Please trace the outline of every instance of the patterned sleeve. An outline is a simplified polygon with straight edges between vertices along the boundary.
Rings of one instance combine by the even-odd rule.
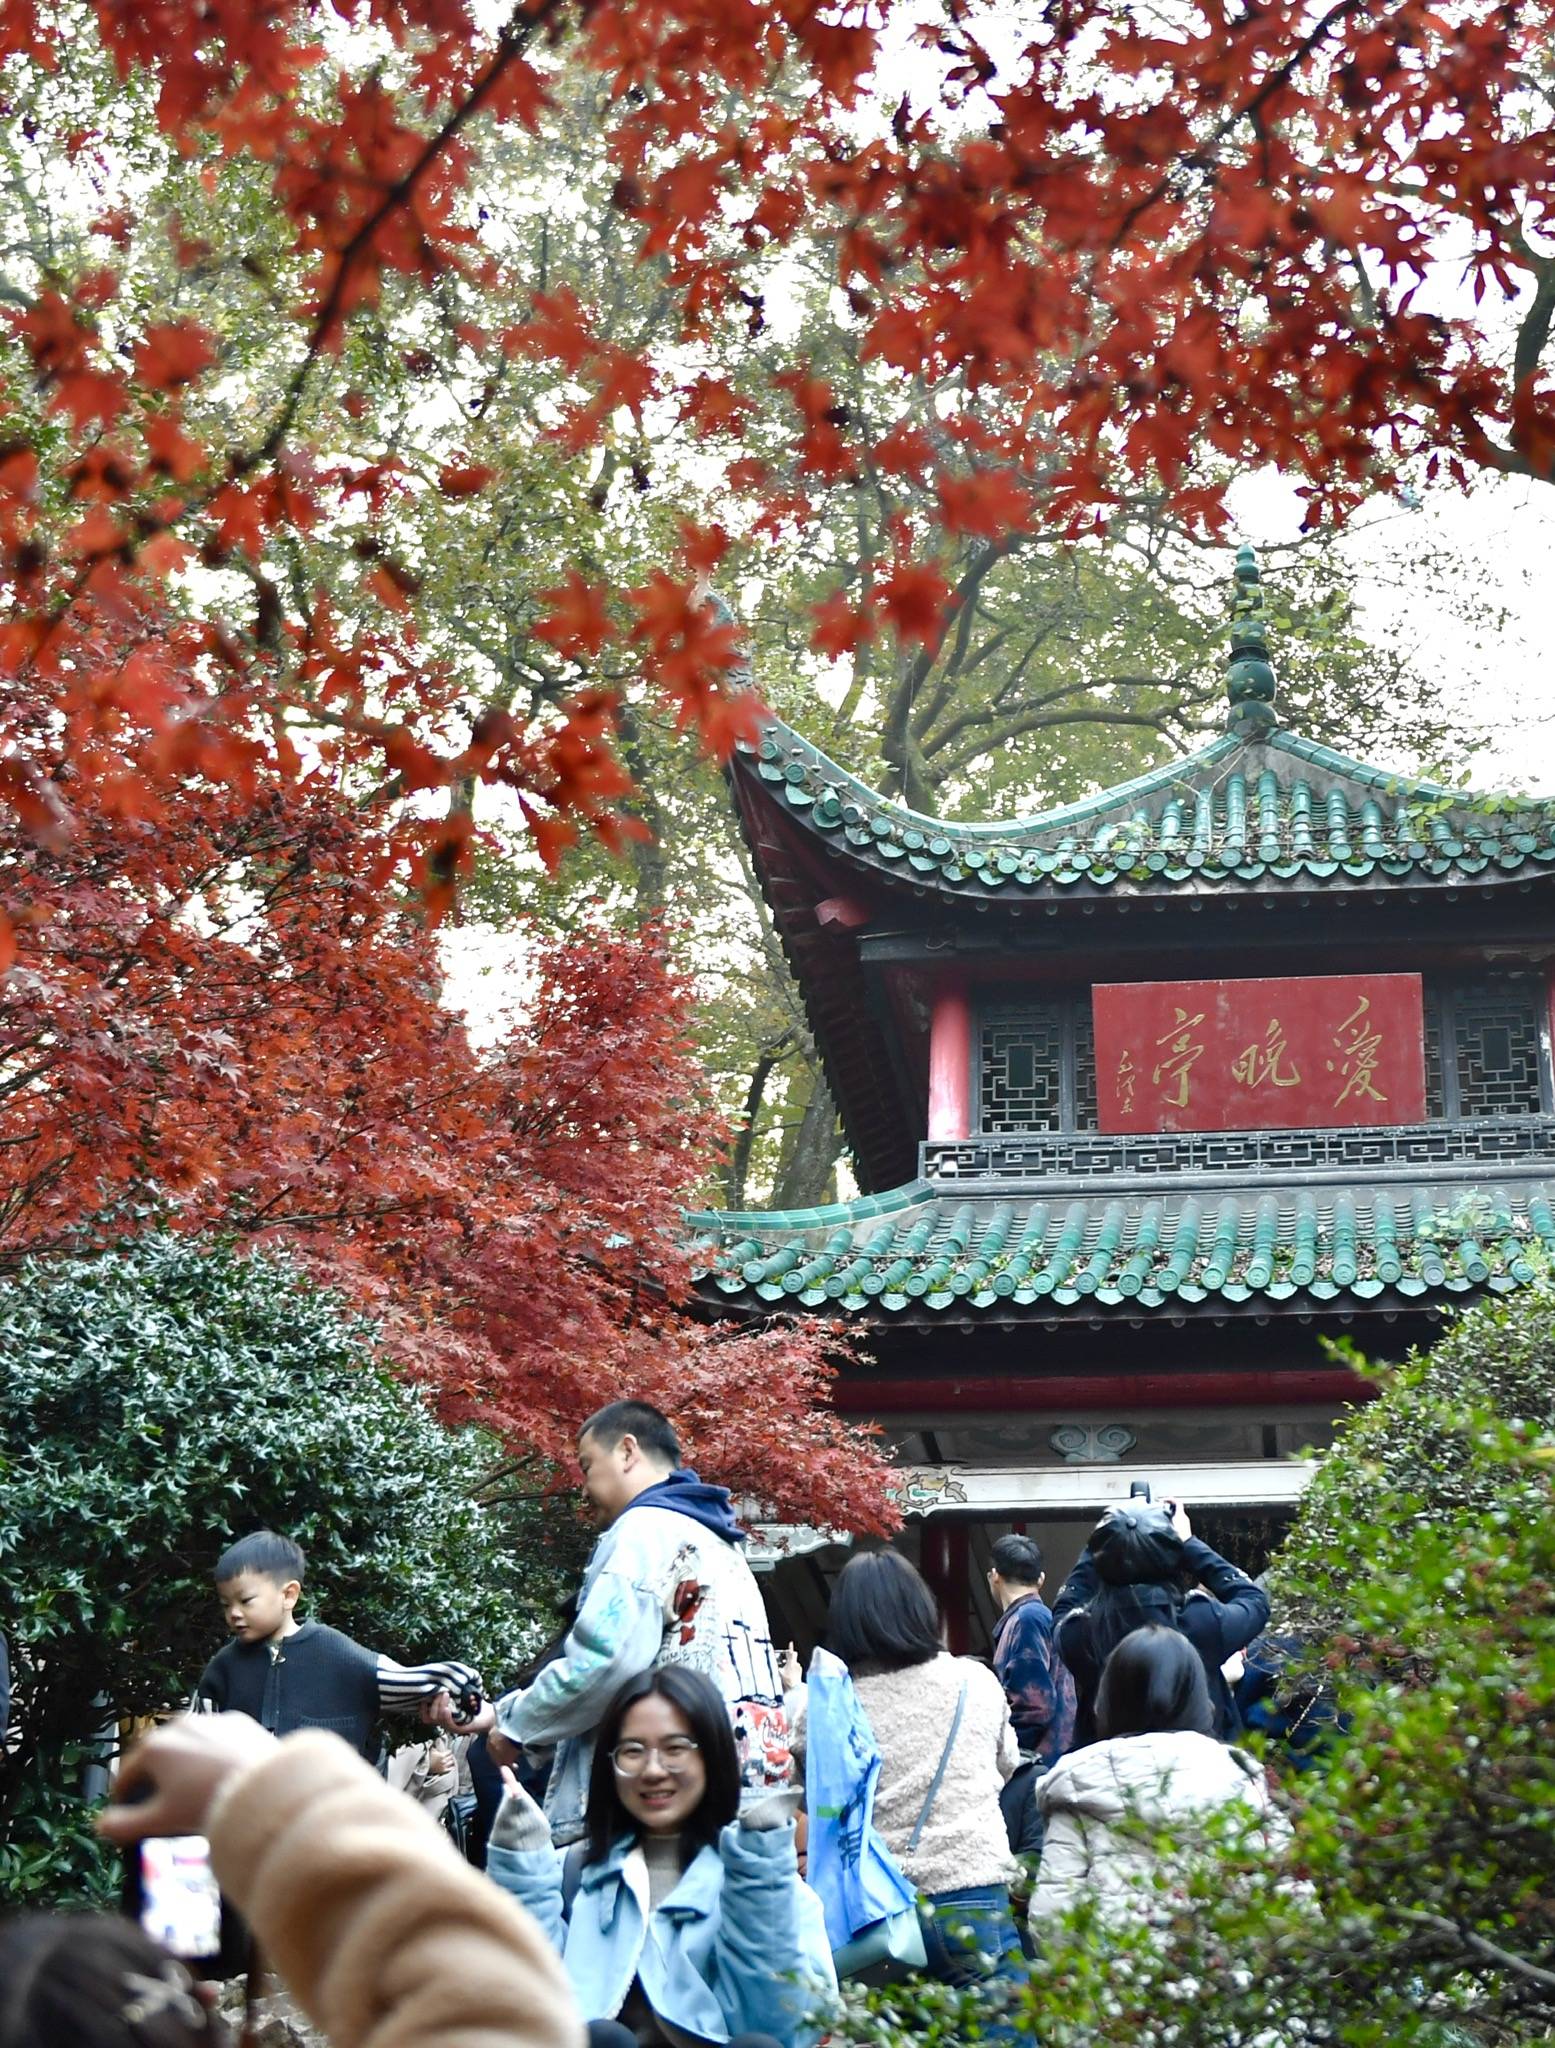
[[[422,1702],[443,1690],[456,1697],[468,1685],[482,1690],[479,1674],[470,1666],[457,1660],[436,1661],[412,1666],[401,1665],[379,1653],[375,1660],[379,1708],[387,1714],[412,1714]]]
[[[601,1572],[589,1586],[559,1657],[540,1672],[532,1685],[497,1702],[498,1729],[512,1741],[533,1748],[592,1732],[617,1689],[628,1679],[652,1667],[663,1642],[665,1619],[664,1597],[651,1586],[611,1571]]]

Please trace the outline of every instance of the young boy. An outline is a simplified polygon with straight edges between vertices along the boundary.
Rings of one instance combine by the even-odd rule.
[[[446,1692],[457,1698],[468,1687],[480,1691],[480,1679],[471,1667],[455,1660],[405,1667],[319,1622],[294,1618],[305,1572],[304,1552],[288,1538],[263,1529],[239,1540],[223,1553],[215,1568],[216,1592],[233,1639],[214,1655],[200,1678],[193,1701],[194,1711],[241,1711],[278,1736],[306,1727],[334,1730],[369,1760],[374,1755],[373,1728],[382,1713],[413,1712]]]

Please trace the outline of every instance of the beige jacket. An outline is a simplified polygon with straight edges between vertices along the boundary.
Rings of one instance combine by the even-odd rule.
[[[947,1891],[1006,1885],[1014,1870],[999,1800],[1002,1785],[1019,1766],[1020,1758],[1003,1689],[997,1678],[980,1663],[942,1653],[931,1661],[898,1671],[856,1676],[853,1687],[882,1757],[872,1823],[909,1881],[931,1897]],[[937,1796],[915,1852],[907,1846],[945,1748],[963,1681],[966,1686],[965,1708]],[[790,1716],[796,1753],[802,1754],[807,1740],[806,1690],[790,1694]]]
[[[335,2048],[582,2048],[585,2032],[562,1966],[530,1915],[459,1858],[446,1836],[413,1802],[391,1789],[337,1736],[306,1730],[284,1738],[277,1754],[243,1773],[220,1793],[207,1823],[216,1877],[253,1929],[259,1950]]]

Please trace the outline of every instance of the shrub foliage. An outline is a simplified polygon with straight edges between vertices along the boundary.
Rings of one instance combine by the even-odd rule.
[[[14,1899],[78,1894],[104,1880],[104,1868],[85,1835],[79,1773],[121,1723],[180,1703],[224,1634],[209,1577],[216,1555],[233,1536],[266,1524],[295,1535],[310,1559],[302,1611],[395,1656],[464,1655],[498,1678],[536,1632],[536,1608],[553,1590],[532,1568],[526,1579],[513,1520],[474,1499],[488,1452],[482,1438],[442,1427],[419,1396],[378,1365],[371,1330],[282,1258],[153,1234],[95,1259],[26,1265],[0,1295],[0,1620],[16,1663],[15,1744],[0,1776],[0,1892]]]

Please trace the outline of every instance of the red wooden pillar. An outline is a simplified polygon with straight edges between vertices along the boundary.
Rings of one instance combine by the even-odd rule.
[[[922,1574],[938,1602],[945,1620],[947,1645],[954,1654],[964,1654],[970,1640],[968,1568],[970,1551],[968,1526],[936,1515],[928,1518],[924,1524],[920,1554]]]
[[[954,1522],[947,1526],[947,1587],[944,1604],[947,1627],[947,1646],[953,1655],[965,1655],[970,1645],[970,1589],[969,1585],[970,1531],[966,1522]]]
[[[972,1009],[966,984],[959,976],[940,981],[933,996],[930,1021],[928,1123],[927,1136],[931,1142],[968,1138],[972,1129]]]

